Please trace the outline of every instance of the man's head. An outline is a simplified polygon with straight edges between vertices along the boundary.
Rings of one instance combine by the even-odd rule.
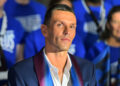
[[[75,15],[73,11],[70,7],[66,6],[67,5],[55,4],[57,5],[53,5],[50,9],[49,8],[46,14],[44,23],[41,28],[42,32],[46,39],[46,47],[57,52],[58,50],[58,52],[61,51],[68,51],[69,48],[71,44],[73,39],[74,39],[76,31],[76,19]]]
[[[119,41],[120,43],[120,6],[116,6],[112,8],[108,15],[106,26],[103,36],[105,39],[110,39],[108,38],[112,37]]]

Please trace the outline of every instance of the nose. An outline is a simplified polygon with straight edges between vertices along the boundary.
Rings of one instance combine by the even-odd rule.
[[[64,35],[69,35],[69,28],[66,26],[64,29]]]

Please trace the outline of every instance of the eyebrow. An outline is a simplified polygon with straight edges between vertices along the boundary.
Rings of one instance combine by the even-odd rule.
[[[61,22],[63,24],[65,24],[63,21],[57,20],[55,21],[54,22],[54,23]],[[75,23],[71,23],[71,25],[73,25],[77,26],[77,24]]]

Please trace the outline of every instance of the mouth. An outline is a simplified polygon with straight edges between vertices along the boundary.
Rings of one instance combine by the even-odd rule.
[[[69,42],[72,41],[68,38],[63,38],[60,40]]]

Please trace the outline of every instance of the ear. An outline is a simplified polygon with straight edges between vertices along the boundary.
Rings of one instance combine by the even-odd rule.
[[[43,24],[41,26],[41,31],[44,37],[47,37],[48,35],[48,29],[47,25]]]

